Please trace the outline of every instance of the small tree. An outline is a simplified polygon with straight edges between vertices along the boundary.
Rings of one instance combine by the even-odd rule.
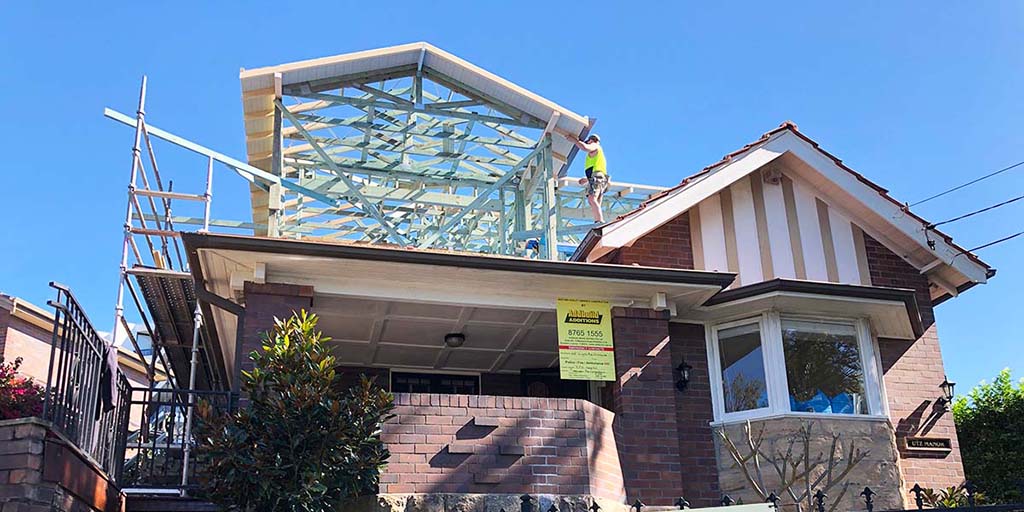
[[[328,339],[315,330],[317,317],[303,311],[284,321],[275,320],[274,330],[264,337],[262,351],[252,353],[254,370],[243,373],[243,391],[248,394],[248,406],[229,415],[216,415],[208,404],[200,404],[197,441],[205,470],[199,478],[207,497],[227,510],[254,511],[274,510],[315,512],[333,510],[350,497],[375,492],[381,467],[390,455],[379,436],[382,423],[391,417],[394,397],[363,376],[359,386],[345,388],[337,371],[335,358],[324,344]]]
[[[983,382],[968,392],[967,396],[958,396],[953,405],[953,413],[967,480],[976,485],[978,491],[984,492],[990,502],[999,503],[1024,501],[1024,474],[1021,470],[1021,462],[1024,458],[1024,378],[1014,386],[1009,369],[1003,369],[991,384]]]
[[[22,362],[22,358],[17,358],[11,363],[4,363],[3,357],[0,355],[0,420],[12,419],[31,416],[38,416],[42,413],[44,392],[41,387],[33,382],[31,378],[19,376],[18,372]]]

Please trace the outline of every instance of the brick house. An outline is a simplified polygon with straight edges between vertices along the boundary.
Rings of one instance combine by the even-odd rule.
[[[640,498],[648,504],[669,504],[682,495],[695,505],[714,505],[724,493],[748,502],[761,501],[723,445],[719,430],[739,445],[746,424],[768,442],[783,443],[803,426],[812,428],[812,450],[838,433],[841,448],[852,441],[864,457],[847,477],[851,485],[871,486],[881,506],[901,507],[908,487],[958,485],[964,479],[952,418],[941,402],[944,373],[932,308],[992,276],[995,271],[905,210],[884,191],[825,152],[788,122],[636,210],[590,232],[568,263],[386,247],[205,234],[183,235],[200,296],[226,297],[244,306],[244,329],[226,310],[210,309],[225,356],[252,351],[274,318],[303,308],[317,313],[348,372],[374,374],[397,395],[397,418],[385,427],[384,437],[393,455],[380,483],[382,494],[520,494],[587,495],[618,503]],[[616,382],[560,381],[553,304],[566,294],[612,301]],[[940,438],[949,446],[928,452],[907,445],[907,438]],[[676,389],[682,362],[692,367],[685,390]],[[463,346],[445,346],[445,333],[464,333]],[[807,356],[809,346],[826,350],[826,356]],[[766,489],[777,491],[778,479],[765,478]],[[860,502],[853,491],[845,497],[853,508]],[[842,364],[830,355],[849,355]]]
[[[370,375],[396,395],[396,416],[381,433],[392,455],[380,478],[380,500],[395,510],[441,510],[440,502],[474,503],[459,510],[513,510],[523,493],[618,511],[638,498],[648,505],[672,505],[682,495],[693,507],[716,506],[725,494],[749,504],[779,492],[784,504],[809,503],[808,489],[825,491],[846,510],[863,510],[859,490],[870,485],[879,509],[904,508],[909,486],[958,486],[964,478],[955,431],[940,385],[945,379],[933,307],[992,277],[996,272],[787,122],[668,189],[627,202],[641,186],[622,186],[609,199],[621,215],[602,226],[557,221],[586,209],[553,200],[575,182],[562,176],[576,151],[554,133],[586,135],[593,122],[424,43],[241,72],[248,165],[189,142],[186,148],[231,168],[249,181],[253,216],[250,235],[210,233],[209,195],[146,191],[150,198],[207,200],[203,231],[171,233],[142,225],[135,234],[180,239],[187,264],[175,270],[171,256],[125,266],[124,281],[135,279],[174,385],[186,390],[239,393],[239,376],[275,319],[303,309],[316,313],[346,376]],[[562,380],[555,303],[561,297],[609,302],[615,367],[612,381]],[[465,159],[481,165],[471,177],[417,176],[408,154],[389,160],[376,154],[400,146],[408,133],[435,141],[410,148],[457,170]],[[501,225],[500,255],[471,250],[474,236],[498,220]],[[416,244],[384,244],[394,233],[370,229],[391,219],[404,223],[402,234],[420,236]],[[460,110],[463,120],[423,120],[467,105],[483,105],[509,117]],[[458,91],[424,106],[426,78]],[[307,113],[344,103],[364,110],[352,118]],[[531,151],[503,175],[493,169],[510,155],[503,147]],[[562,231],[582,236],[561,262],[556,241]],[[500,123],[531,127],[541,133],[533,147]],[[505,192],[543,195],[543,200],[519,202],[506,214]],[[365,136],[309,135],[340,126],[364,128]],[[468,141],[494,147],[487,158],[459,153]],[[474,179],[490,196],[457,196],[454,191]],[[476,123],[494,128],[501,137],[479,136],[456,128]],[[473,207],[496,212],[482,222],[458,223]],[[537,253],[510,250],[532,236],[542,239]],[[356,223],[355,237],[326,232]],[[383,90],[394,78],[411,79],[411,84]],[[353,143],[330,154],[319,145]],[[344,216],[325,220],[323,216],[351,206]],[[330,205],[302,210],[307,199]],[[466,243],[446,239],[460,229]],[[189,445],[167,443],[166,453]],[[302,101],[284,106],[289,93]],[[354,88],[362,97],[342,96]]]

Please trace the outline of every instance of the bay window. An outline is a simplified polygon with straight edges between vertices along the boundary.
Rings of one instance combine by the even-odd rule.
[[[843,320],[790,316],[771,311],[752,318],[708,327],[708,352],[712,377],[715,419],[721,421],[788,414],[835,415],[885,415],[880,376],[874,343],[866,319]]]
[[[794,320],[782,318],[781,329],[790,407],[790,411],[845,414],[866,414],[865,387],[860,352],[855,325],[828,322]]]

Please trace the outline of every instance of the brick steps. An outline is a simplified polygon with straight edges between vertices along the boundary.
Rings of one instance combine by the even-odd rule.
[[[220,512],[220,508],[210,503],[200,499],[194,498],[174,496],[133,496],[129,495],[126,500],[125,512]]]

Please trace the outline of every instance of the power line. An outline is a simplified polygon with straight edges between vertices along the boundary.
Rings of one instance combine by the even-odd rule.
[[[907,207],[913,207],[932,200],[984,180],[1023,165],[1024,165],[1024,160],[993,172],[942,192],[909,205]]]
[[[1012,235],[990,242],[968,250],[965,252],[970,252],[972,253],[978,250],[992,246],[1012,239],[1022,235],[1024,235],[1024,231],[1022,231]]]
[[[933,229],[941,225],[954,222],[978,214],[1015,202],[1019,200],[1024,199],[1024,195],[1022,195],[991,206],[990,206],[971,212],[940,222],[929,224],[926,229]]]

